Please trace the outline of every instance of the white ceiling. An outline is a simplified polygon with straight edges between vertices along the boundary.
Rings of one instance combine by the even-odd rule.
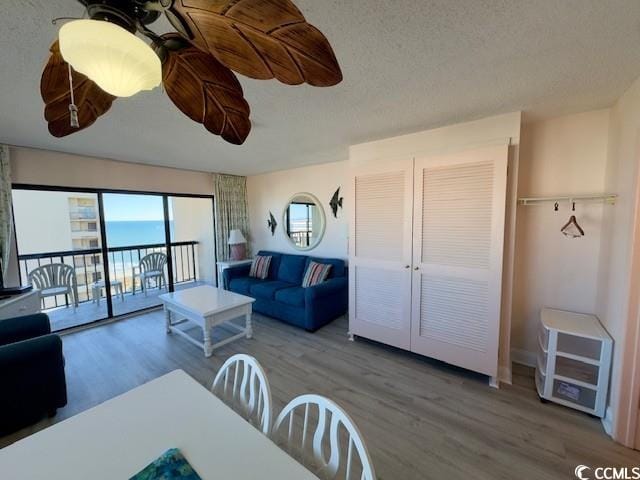
[[[129,161],[208,171],[252,174],[345,159],[348,145],[520,109],[534,119],[610,106],[640,74],[640,0],[294,0],[308,20],[323,31],[333,46],[346,78],[339,86],[325,89],[306,86],[290,87],[271,81],[241,80],[252,109],[253,130],[243,147],[230,145],[181,114],[160,89],[115,102],[110,112],[88,129],[61,140],[50,136],[43,119],[38,80],[57,28],[51,24],[52,17],[82,14],[82,7],[74,0],[1,0],[0,5],[0,142]]]

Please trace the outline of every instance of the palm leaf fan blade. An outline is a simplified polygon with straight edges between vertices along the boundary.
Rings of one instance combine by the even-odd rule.
[[[74,100],[78,109],[79,123],[79,128],[72,127],[69,108],[71,101],[71,95],[69,79],[69,67],[61,55],[57,40],[50,48],[50,55],[42,75],[40,88],[42,98],[45,104],[44,117],[48,124],[48,129],[53,136],[63,137],[85,129],[93,124],[97,119],[108,111],[116,97],[106,93],[85,76],[72,70]]]
[[[208,54],[189,44],[175,48],[167,48],[165,60],[163,64],[163,80],[165,89],[172,102],[186,115],[194,121],[203,124],[206,129],[231,143],[239,145],[245,141],[251,129],[250,108],[243,95],[242,87],[235,76],[230,70]],[[167,34],[162,38],[166,40],[173,38],[173,34]]]
[[[277,78],[281,82],[292,85],[306,83],[315,86],[333,86],[342,80],[342,72],[329,42],[317,28],[307,22],[302,14],[290,0],[241,0],[211,1],[175,0],[167,11],[167,18],[199,48],[209,52],[225,65],[235,71],[252,78],[261,79]]]

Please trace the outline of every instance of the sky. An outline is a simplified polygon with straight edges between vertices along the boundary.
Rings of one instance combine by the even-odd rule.
[[[160,221],[164,220],[163,206],[162,197],[151,195],[111,194],[104,193],[103,197],[105,221]]]

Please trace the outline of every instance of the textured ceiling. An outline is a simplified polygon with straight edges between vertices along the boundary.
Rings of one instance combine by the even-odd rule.
[[[180,113],[160,89],[115,102],[110,112],[88,129],[62,140],[49,136],[43,119],[39,85],[41,71],[58,28],[50,23],[54,16],[82,15],[82,7],[74,0],[1,0],[0,5],[0,46],[0,142],[129,161],[236,174],[252,174],[347,158],[347,145],[515,110],[539,118],[610,106],[640,73],[640,0],[294,0],[309,20],[323,31],[333,46],[346,78],[339,86],[325,89],[240,78],[252,110],[253,130],[244,146],[229,145]],[[166,30],[164,22],[155,28]]]

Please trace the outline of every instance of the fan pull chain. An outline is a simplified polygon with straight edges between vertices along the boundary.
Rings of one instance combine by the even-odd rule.
[[[68,63],[68,71],[70,90],[70,98],[71,102],[69,106],[70,118],[70,126],[76,129],[80,127],[79,123],[78,110],[77,106],[75,104],[73,84],[71,65]]]

